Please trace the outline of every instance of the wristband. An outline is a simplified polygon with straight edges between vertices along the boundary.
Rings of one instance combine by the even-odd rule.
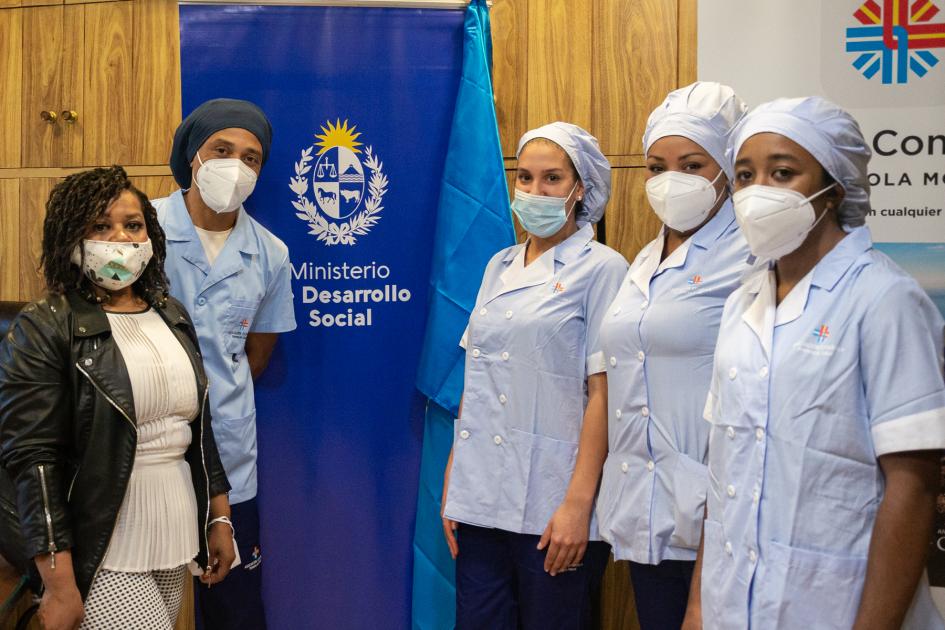
[[[216,523],[221,522],[227,524],[230,528],[235,537],[235,528],[230,518],[226,516],[220,516],[213,519],[208,523],[207,527],[208,531],[212,525]]]

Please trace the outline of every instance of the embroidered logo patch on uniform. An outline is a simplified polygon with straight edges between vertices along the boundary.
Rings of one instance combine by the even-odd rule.
[[[261,563],[261,550],[259,545],[255,545],[252,552],[251,556],[250,561],[243,565],[243,569],[248,570],[253,570],[257,568]]]
[[[837,345],[828,343],[830,336],[830,331],[827,324],[822,324],[821,326],[813,330],[811,334],[816,341],[810,342],[799,341],[794,344],[794,349],[815,356],[828,357],[833,355],[837,349]]]
[[[565,289],[564,285],[559,282],[556,282],[553,289],[553,293],[556,294],[564,291]]]

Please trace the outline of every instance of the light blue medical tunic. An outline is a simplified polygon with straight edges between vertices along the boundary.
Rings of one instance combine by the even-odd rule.
[[[596,331],[626,272],[628,264],[619,253],[593,240],[593,228],[588,224],[525,267],[523,243],[501,251],[488,263],[465,336],[466,358],[462,415],[455,423],[453,461],[444,513],[448,518],[468,524],[527,534],[541,534],[564,498],[573,473],[586,400],[586,376],[606,370]],[[599,540],[594,522],[591,527],[590,538]]]
[[[611,544],[616,559],[656,565],[663,560],[695,560],[701,533],[708,479],[705,463],[710,426],[701,418],[711,377],[712,363],[724,301],[752,269],[748,262],[750,252],[736,222],[731,202],[727,200],[715,216],[661,262],[665,231],[640,251],[604,319],[600,334],[603,351],[607,359],[609,455],[605,463],[597,509],[601,537]]]
[[[708,518],[705,523],[702,580],[702,609],[705,629],[740,628],[777,629],[851,628],[856,615],[865,578],[869,543],[885,485],[877,457],[888,453],[945,448],[945,386],[943,382],[943,318],[916,282],[882,254],[872,249],[868,227],[855,228],[776,306],[774,270],[761,270],[732,295],[724,309],[705,416],[710,421]],[[928,581],[922,578],[903,628],[930,630],[945,627],[930,598]]]
[[[233,504],[253,499],[257,490],[255,402],[253,381],[245,350],[246,335],[251,332],[282,333],[296,328],[288,250],[286,245],[240,208],[236,224],[211,268],[185,205],[180,189],[168,197],[152,201],[168,240],[165,270],[169,280],[171,295],[183,303],[193,318],[210,384],[209,395],[214,434],[231,489],[228,500]]]

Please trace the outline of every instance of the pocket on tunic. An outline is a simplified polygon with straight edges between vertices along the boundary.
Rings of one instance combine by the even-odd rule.
[[[524,524],[527,531],[543,531],[551,517],[563,501],[574,470],[578,446],[576,442],[558,440],[541,435],[510,429],[513,444],[529,444],[528,458],[527,484],[525,494],[525,503]],[[519,455],[524,455],[524,450],[515,449]],[[518,462],[519,467],[526,462]]]
[[[678,453],[673,474],[673,502],[675,526],[669,542],[672,546],[697,550],[700,541],[708,484],[708,467],[681,453]]]
[[[233,300],[229,305],[223,319],[223,344],[226,353],[233,355],[240,355],[244,352],[246,339],[260,302],[259,300]]]
[[[214,437],[221,460],[232,484],[239,484],[244,483],[245,479],[231,479],[234,472],[254,465],[257,450],[256,437],[255,410],[250,414],[241,418],[224,419],[212,418]]]
[[[752,616],[753,624],[763,628],[798,628],[847,629],[852,626],[857,612],[866,571],[867,560],[865,556],[839,555],[787,546],[773,541],[767,544],[764,558],[764,576],[758,575]]]
[[[617,515],[615,514],[621,502],[621,496],[626,475],[621,471],[619,457],[611,453],[605,461],[603,468],[600,486],[595,508],[600,533],[603,539],[614,547],[615,551],[622,541],[618,540],[620,529]]]

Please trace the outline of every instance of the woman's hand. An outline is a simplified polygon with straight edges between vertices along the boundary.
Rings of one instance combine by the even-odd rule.
[[[200,578],[201,582],[209,586],[222,581],[229,572],[236,556],[234,547],[233,532],[229,524],[222,522],[212,524],[208,536],[208,568]]]
[[[563,571],[576,567],[582,562],[588,543],[591,508],[587,506],[566,499],[555,512],[542,535],[537,548],[541,550],[547,548],[544,570],[554,576]]]
[[[681,630],[702,630],[702,626],[701,611],[697,608],[695,608],[690,604],[687,609],[681,628]]]
[[[442,521],[444,533],[449,550],[452,557],[455,560],[459,552],[458,545],[456,538],[456,531],[458,527],[457,522],[446,517],[442,517]]]
[[[234,531],[231,524],[219,521],[212,524],[208,534],[208,566],[200,578],[201,582],[209,586],[223,580],[229,572],[236,556],[234,544]],[[220,494],[211,498],[210,505],[210,513],[213,518],[225,517],[229,518],[231,513],[227,494]]]
[[[441,515],[445,538],[452,558],[455,560],[459,552],[457,540],[456,541],[457,522],[444,516],[443,511],[445,508],[453,457],[452,448],[448,459],[444,475],[444,483],[441,504]]]
[[[84,617],[84,606],[76,584],[70,550],[55,553],[55,569],[48,553],[35,556],[34,561],[44,583],[44,591],[38,611],[38,617],[44,630],[76,630]]]
[[[38,611],[38,616],[43,630],[74,630],[78,628],[84,617],[84,606],[78,590],[74,582],[71,587],[51,589],[45,588]]]

